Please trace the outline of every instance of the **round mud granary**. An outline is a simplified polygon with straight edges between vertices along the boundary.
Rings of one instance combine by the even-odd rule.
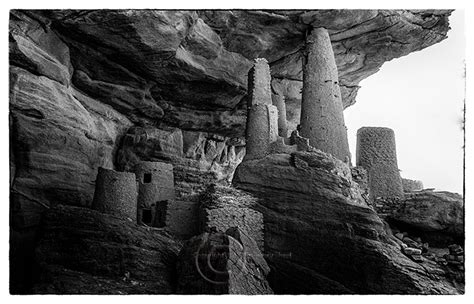
[[[356,160],[357,166],[361,166],[368,171],[369,179],[369,193],[372,200],[378,197],[403,197],[403,188],[400,174],[397,163],[396,145],[394,132],[392,129],[380,127],[363,127],[358,130],[357,135],[357,145]]]
[[[175,197],[173,165],[161,162],[152,162],[142,161],[135,166],[135,171],[138,181],[138,223],[150,226],[161,227],[165,226],[167,212],[169,204],[173,202]]]
[[[137,215],[137,197],[138,193],[137,188],[136,178],[134,173],[126,172],[120,172],[103,168],[99,168],[97,178],[92,208],[101,212],[125,218],[131,218],[135,223]]]
[[[402,178],[402,180],[403,188],[404,192],[408,192],[419,191],[423,190],[423,184],[422,182],[418,180],[414,180]]]

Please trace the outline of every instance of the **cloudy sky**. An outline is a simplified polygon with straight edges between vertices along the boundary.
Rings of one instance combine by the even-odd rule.
[[[448,38],[441,42],[425,49],[391,61],[384,64],[379,72],[361,82],[356,104],[344,110],[353,161],[355,165],[356,131],[364,126],[380,126],[392,128],[395,132],[399,167],[402,177],[421,180],[426,188],[462,193],[463,167],[462,147],[463,143],[461,125],[464,94],[464,60],[465,56],[464,11],[454,11],[450,18],[451,29],[448,33]]]

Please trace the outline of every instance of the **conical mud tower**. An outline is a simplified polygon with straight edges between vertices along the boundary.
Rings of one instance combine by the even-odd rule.
[[[341,160],[346,161],[350,159],[350,155],[347,137],[347,130],[344,123],[343,108],[338,78],[338,74],[331,42],[327,30],[323,28],[315,28],[307,38],[306,45],[306,58],[303,69],[303,88],[300,125],[301,129],[300,135],[309,139],[310,145],[324,152],[328,153]]]

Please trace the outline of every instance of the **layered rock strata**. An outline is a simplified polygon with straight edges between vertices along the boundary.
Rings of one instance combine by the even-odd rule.
[[[180,246],[161,230],[141,227],[127,220],[85,208],[61,206],[52,209],[45,214],[41,229],[41,237],[35,253],[35,258],[38,264],[38,275],[35,279],[33,292],[41,294],[167,294],[175,293],[175,265]]]
[[[433,245],[446,247],[450,244],[455,243],[460,244],[464,244],[464,204],[462,196],[456,193],[452,193],[443,191],[422,191],[406,194],[406,199],[400,202],[397,208],[387,215],[388,220],[393,224],[424,239]]]
[[[372,208],[368,206],[361,194],[357,184],[353,182],[350,169],[346,164],[331,156],[322,152],[297,152],[289,154],[272,154],[262,159],[245,161],[239,165],[234,176],[234,186],[251,193],[258,198],[258,210],[264,215],[265,235],[265,253],[273,274],[269,280],[275,293],[330,293],[437,294],[451,294],[461,292],[447,280],[443,270],[435,265],[428,267],[422,266],[405,256],[387,231],[386,226]]]

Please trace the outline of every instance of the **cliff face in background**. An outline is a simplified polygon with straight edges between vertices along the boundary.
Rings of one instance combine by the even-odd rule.
[[[430,46],[446,38],[450,11],[430,10],[384,10],[240,11],[74,10],[13,10],[10,14],[9,42],[10,48],[10,141],[12,249],[20,262],[28,258],[42,212],[58,204],[89,206],[92,200],[98,166],[125,170],[139,160],[164,160],[174,164],[178,198],[188,210],[194,210],[198,194],[210,182],[229,182],[245,153],[244,135],[246,116],[247,73],[254,58],[263,56],[270,64],[273,78],[272,89],[285,95],[290,130],[294,129],[299,118],[300,94],[302,83],[302,51],[307,30],[311,27],[325,27],[329,31],[337,63],[344,106],[349,106],[355,102],[359,82],[377,71],[384,62]],[[197,224],[188,219],[182,234],[187,237]],[[24,274],[29,270],[26,263],[17,273]]]

